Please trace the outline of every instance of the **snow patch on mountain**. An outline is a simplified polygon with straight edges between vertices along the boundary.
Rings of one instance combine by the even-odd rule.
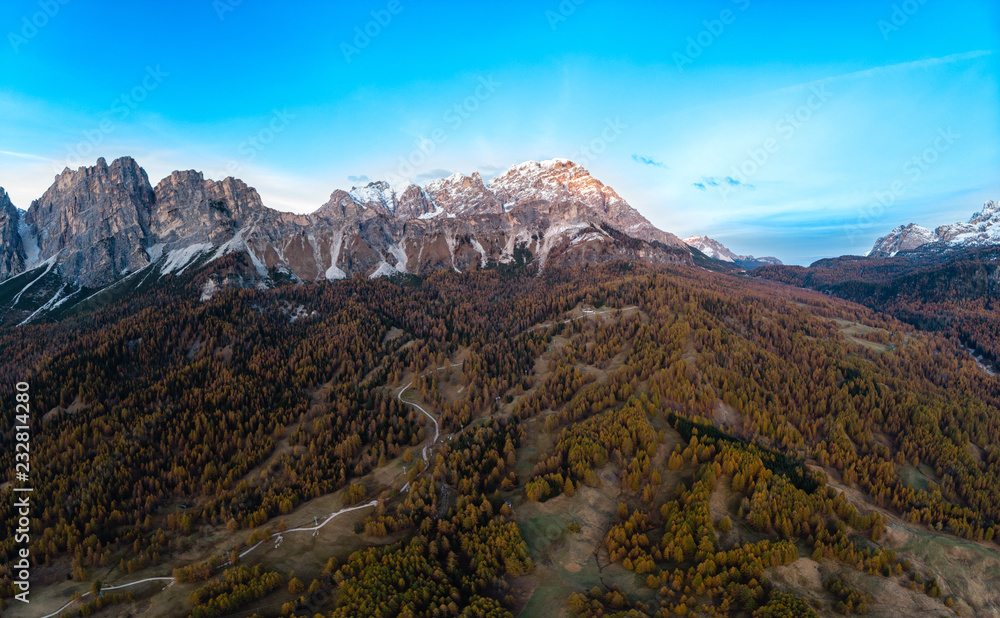
[[[431,212],[425,213],[417,217],[418,219],[423,220],[427,220],[435,218],[442,214],[447,213],[436,203],[434,203],[435,210]]]
[[[339,230],[335,233],[331,247],[331,264],[325,273],[326,280],[339,280],[347,278],[347,274],[336,265],[340,254],[344,235],[343,230]]]
[[[605,242],[608,237],[604,233],[596,232],[589,232],[575,237],[570,243],[570,247],[575,246],[583,243],[592,241]]]
[[[391,214],[395,212],[395,193],[387,182],[383,181],[375,181],[363,187],[353,187],[349,193],[356,202],[364,208],[374,207],[377,209],[381,208],[386,213]]]
[[[161,269],[161,277],[170,273],[180,274],[197,258],[201,255],[210,251],[215,248],[211,243],[197,243],[188,246],[170,251],[167,255],[166,261]]]
[[[470,242],[473,247],[481,256],[480,261],[480,267],[486,267],[487,263],[487,254],[485,249],[479,241],[474,238],[470,238]]]
[[[408,257],[404,250],[397,244],[389,244],[388,249],[389,253],[395,258],[397,263],[395,267],[399,272],[406,273],[407,271],[406,265],[408,260]]]
[[[381,277],[390,277],[399,273],[398,270],[387,262],[381,261],[375,271],[369,275],[368,279],[373,279]]]
[[[18,210],[19,215],[17,229],[25,254],[25,270],[30,270],[38,263],[40,254],[40,248],[35,228],[25,221],[25,211]]]
[[[145,249],[150,262],[154,262],[158,260],[162,257],[165,243],[156,243],[150,246]]]

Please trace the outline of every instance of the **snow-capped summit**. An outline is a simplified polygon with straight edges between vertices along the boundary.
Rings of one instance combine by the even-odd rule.
[[[591,176],[588,170],[567,159],[553,159],[539,162],[531,161],[512,166],[491,181],[490,188],[507,207],[526,201],[541,200],[552,202],[566,201],[572,199],[582,199],[587,205],[607,211],[624,201],[616,192]]]
[[[374,181],[362,187],[352,187],[349,193],[354,200],[361,205],[367,208],[374,208],[375,210],[384,214],[393,214],[395,211],[395,193],[386,181]]]
[[[935,242],[934,232],[914,223],[898,226],[885,236],[879,238],[867,255],[873,257],[891,257],[902,251],[910,251],[929,243]]]
[[[504,211],[502,205],[495,195],[485,186],[479,172],[474,172],[469,176],[457,173],[443,179],[433,181],[426,185],[425,190],[430,197],[441,210],[453,216],[463,216],[481,214],[500,214]]]
[[[772,256],[757,258],[751,255],[737,255],[718,241],[706,236],[695,235],[683,239],[684,243],[697,249],[709,257],[721,261],[736,264],[748,270],[764,265],[781,265],[782,261]]]
[[[682,239],[687,245],[694,247],[709,257],[718,260],[728,262],[735,262],[736,255],[730,250],[717,241],[706,236],[694,235],[689,237]]]
[[[675,236],[658,229],[630,205],[610,187],[605,185],[595,178],[583,166],[566,159],[554,159],[540,162],[530,161],[515,165],[491,181],[489,188],[503,204],[505,210],[511,210],[519,204],[542,201],[552,204],[563,202],[578,202],[601,214],[602,219],[611,226],[631,236],[648,241],[654,241],[675,247],[684,247],[683,243]]]
[[[937,246],[945,249],[996,245],[1000,245],[1000,205],[992,200],[985,203],[983,209],[972,215],[968,222],[962,222],[939,226],[932,231],[914,223],[898,226],[885,236],[879,238],[867,255],[871,257],[890,257],[902,252],[915,250],[922,247]]]

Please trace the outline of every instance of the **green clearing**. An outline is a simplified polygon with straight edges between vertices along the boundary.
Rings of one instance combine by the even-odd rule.
[[[908,464],[900,468],[899,473],[900,477],[906,485],[914,489],[923,490],[927,490],[931,482],[934,482],[935,477],[934,472],[927,464],[920,464],[919,469]]]

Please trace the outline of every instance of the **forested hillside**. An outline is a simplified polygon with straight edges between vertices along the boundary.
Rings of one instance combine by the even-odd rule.
[[[922,329],[948,333],[960,339],[975,353],[983,356],[994,366],[1000,362],[1000,306],[996,303],[1000,295],[1000,248],[989,247],[936,254],[930,251],[883,258],[845,257],[820,261],[807,268],[791,266],[766,266],[754,272],[755,276],[818,290],[859,303],[888,314]]]
[[[553,268],[536,277],[516,268],[286,286],[270,290],[228,289],[203,302],[197,293],[210,273],[166,278],[153,290],[59,322],[0,330],[0,401],[12,401],[16,381],[31,384],[34,584],[31,611],[12,601],[11,571],[0,571],[8,615],[67,615],[292,616],[616,616],[992,615],[1000,606],[1000,592],[982,583],[982,573],[1000,573],[1000,383],[970,358],[961,330],[927,331],[864,307],[789,285],[687,268],[616,262],[597,267]],[[0,416],[1,467],[13,471],[14,417]],[[15,520],[12,491],[0,489],[0,518]],[[98,595],[99,590],[159,577],[166,578]],[[11,563],[13,542],[0,544],[4,564]]]

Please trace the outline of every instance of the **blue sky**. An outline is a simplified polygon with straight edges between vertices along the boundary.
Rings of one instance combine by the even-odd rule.
[[[69,0],[6,0],[0,8],[0,173],[0,183],[22,209],[43,192],[60,170],[131,154],[146,168],[153,183],[176,169],[200,169],[210,177],[238,176],[259,190],[268,206],[307,213],[325,202],[332,190],[383,178],[419,182],[455,172],[493,174],[524,160],[563,157],[579,161],[660,227],[681,236],[706,233],[738,252],[777,256],[790,263],[808,263],[820,257],[862,252],[893,225],[914,221],[930,227],[967,218],[987,199],[1000,199],[1000,11],[994,2],[926,0],[810,3],[746,0],[692,2],[572,0],[541,2],[264,2],[260,0],[180,0],[169,3]]]

